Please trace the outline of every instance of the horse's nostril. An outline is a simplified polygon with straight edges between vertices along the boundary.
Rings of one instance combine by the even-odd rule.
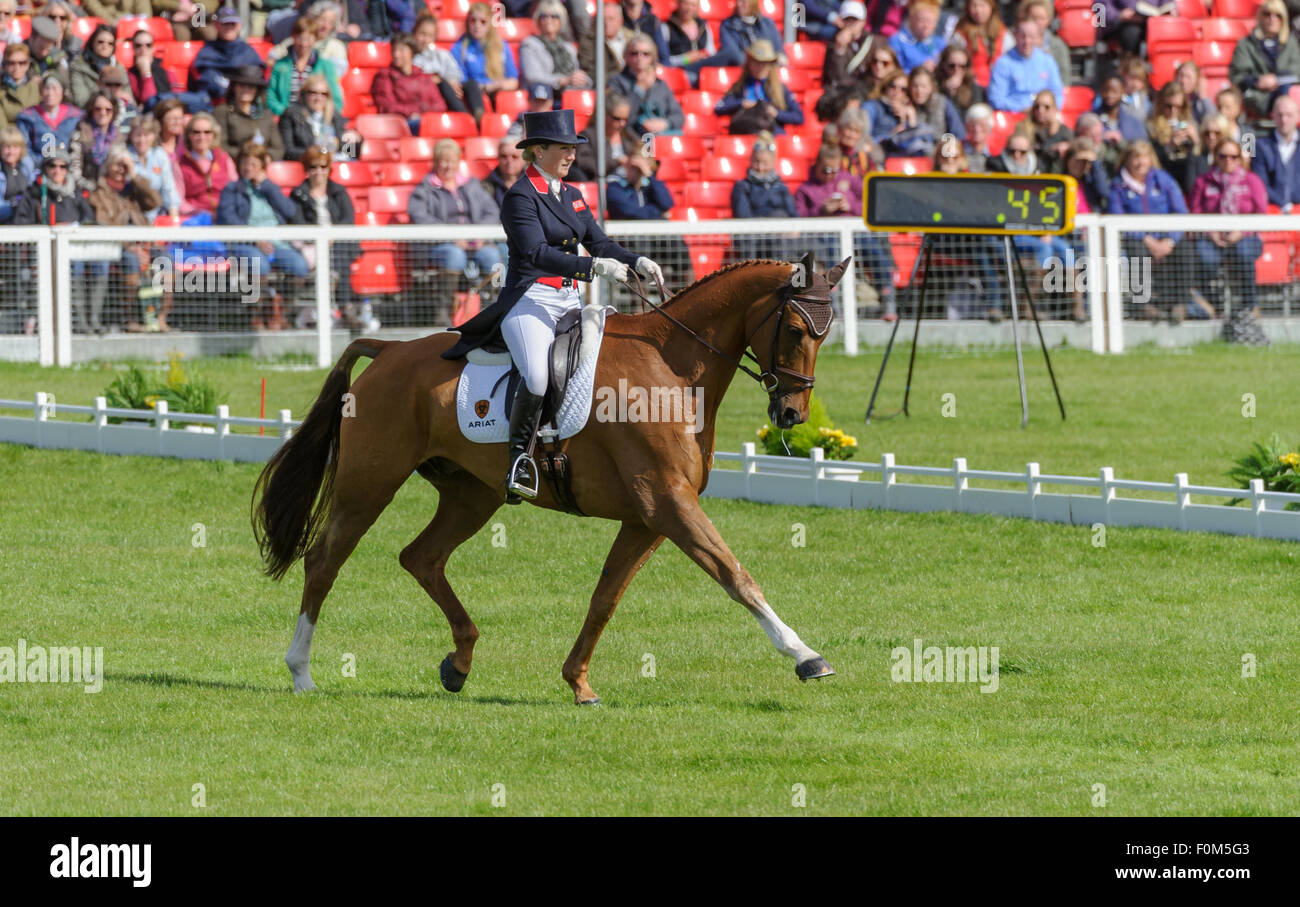
[[[784,410],[783,419],[786,425],[791,426],[798,424],[801,421],[798,413],[793,407],[788,407]]]

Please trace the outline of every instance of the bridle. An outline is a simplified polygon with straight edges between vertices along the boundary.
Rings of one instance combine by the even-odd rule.
[[[786,376],[793,382],[786,392],[800,392],[814,388],[815,378],[777,364],[776,360],[780,329],[791,306],[797,311],[816,340],[824,337],[829,330],[834,316],[830,300],[830,283],[820,275],[815,275],[814,285],[801,292],[790,282],[781,288],[779,299],[747,335],[742,356],[734,357],[725,353],[649,298],[640,275],[630,268],[625,285],[631,293],[652,309],[662,315],[714,354],[732,363],[760,384],[767,393],[770,402],[774,401],[780,385],[778,374]],[[742,361],[746,357],[758,367],[763,368],[750,348],[754,335],[776,314],[770,346],[770,363],[766,369],[756,372]],[[666,301],[670,298],[661,280],[656,278],[656,286],[662,299]]]

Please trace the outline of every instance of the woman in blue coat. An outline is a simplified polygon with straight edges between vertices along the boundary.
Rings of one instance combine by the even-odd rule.
[[[715,106],[715,115],[731,117],[730,133],[735,134],[755,134],[765,130],[781,135],[786,125],[801,125],[804,121],[804,114],[795,96],[781,80],[779,70],[776,66],[778,55],[772,43],[764,38],[752,43],[746,51],[746,64],[742,76]]]
[[[1129,266],[1129,287],[1137,302],[1144,303],[1143,314],[1154,321],[1162,311],[1175,323],[1182,320],[1190,290],[1189,277],[1195,267],[1188,244],[1184,243],[1182,231],[1123,232],[1123,253]],[[1187,214],[1188,210],[1181,188],[1169,174],[1157,167],[1154,149],[1150,142],[1139,140],[1130,144],[1121,156],[1119,173],[1110,185],[1108,213],[1113,214]]]
[[[536,496],[538,471],[526,452],[549,383],[548,358],[559,318],[582,307],[576,283],[597,277],[616,282],[626,279],[630,265],[647,278],[662,280],[662,270],[653,260],[635,255],[604,235],[578,188],[563,182],[576,156],[576,146],[588,140],[575,134],[572,109],[523,113],[525,136],[518,144],[527,165],[522,175],[503,196],[501,218],[509,253],[505,286],[496,302],[459,327],[461,339],[442,356],[454,360],[481,346],[503,341],[523,379],[515,395],[510,417],[507,504]],[[578,256],[579,243],[591,254]]]
[[[53,71],[42,78],[40,88],[41,102],[18,114],[17,126],[22,131],[27,142],[29,158],[34,168],[39,166],[43,155],[55,148],[68,146],[82,118],[82,110],[64,102],[64,84]]]

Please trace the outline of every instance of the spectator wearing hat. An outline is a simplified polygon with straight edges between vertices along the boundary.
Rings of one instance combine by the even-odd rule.
[[[572,41],[567,12],[560,0],[541,0],[534,9],[532,17],[537,29],[536,33],[524,39],[520,44],[519,67],[525,85],[546,84],[559,93],[565,90],[585,90],[593,85],[591,77],[578,66],[577,45]]]
[[[1014,33],[1015,46],[1000,56],[992,68],[987,95],[989,104],[996,110],[1022,112],[1028,109],[1037,93],[1045,89],[1051,91],[1058,108],[1063,104],[1064,97],[1062,80],[1055,61],[1040,45],[1042,36],[1038,24],[1031,20],[1025,20],[1016,25]]]
[[[131,93],[142,110],[151,110],[158,101],[172,94],[170,79],[160,60],[156,56],[154,36],[146,29],[140,29],[131,37],[132,61],[126,73]]]
[[[781,34],[775,23],[761,13],[760,0],[737,0],[733,14],[722,22],[719,29],[720,37],[720,52],[708,61],[702,61],[702,65],[743,66],[746,60],[746,50],[755,42],[761,39],[768,41],[770,48],[783,47]]]
[[[119,105],[109,94],[97,90],[89,99],[84,115],[71,135],[68,145],[70,161],[70,177],[81,191],[89,192],[94,189],[111,148],[125,140],[126,133],[118,126]]]
[[[34,163],[39,163],[42,150],[55,146],[67,147],[83,115],[80,109],[64,102],[65,85],[58,75],[52,72],[42,77],[40,84],[40,102],[28,108],[19,115],[17,124],[24,134]]]
[[[126,71],[120,66],[114,64],[104,68],[99,77],[96,90],[109,96],[116,104],[116,125],[124,132],[131,122],[140,114],[140,110],[131,91]]]
[[[498,156],[496,167],[481,181],[484,188],[491,194],[499,209],[503,201],[505,194],[521,176],[524,166],[521,152],[517,147],[517,140],[507,135],[499,141],[497,150]]]
[[[629,40],[625,49],[625,68],[608,82],[610,89],[629,100],[632,106],[631,117],[628,126],[639,135],[666,135],[679,134],[685,121],[684,113],[668,84],[657,75],[657,52],[655,43],[648,35],[636,34]]]
[[[214,220],[216,224],[261,227],[276,226],[292,222],[297,215],[297,208],[267,176],[270,157],[266,146],[249,141],[240,148],[237,160],[238,178],[225,186],[221,191]],[[286,274],[301,288],[301,282],[309,273],[308,264],[301,252],[288,242],[264,240],[247,244],[228,244],[228,253],[233,257],[255,261],[259,274],[268,275],[274,272]],[[278,294],[273,292],[270,302],[255,316],[254,324],[275,330],[283,327]]]
[[[665,65],[684,69],[692,86],[698,85],[698,68],[694,64],[700,63],[716,54],[717,49],[707,22],[699,14],[700,0],[679,0],[670,16],[661,23],[657,43],[668,51],[663,60]]]
[[[413,35],[419,50],[413,61],[415,68],[429,75],[436,84],[449,111],[469,112],[478,124],[485,112],[481,91],[476,83],[467,83],[465,74],[450,52],[439,48],[436,43],[437,29],[437,19],[431,13],[423,12],[417,19]]]
[[[266,84],[260,64],[233,68],[227,74],[229,85],[226,96],[226,103],[218,108],[215,116],[222,135],[222,147],[235,157],[247,142],[265,146],[272,160],[281,160],[284,155],[283,139],[275,118],[265,102],[264,91]]]
[[[217,39],[206,43],[196,56],[191,67],[189,81],[189,90],[204,93],[213,104],[227,95],[230,85],[230,74],[239,67],[264,67],[264,62],[248,43],[241,39],[242,22],[237,11],[230,7],[222,7],[217,14]]]
[[[834,122],[849,105],[858,106],[869,97],[878,79],[884,72],[898,67],[897,56],[884,36],[873,36],[866,30],[864,5],[856,0],[847,0],[841,5],[840,18],[843,23],[827,50],[823,64],[822,75],[823,90],[815,105],[815,114],[824,122]]]
[[[841,11],[841,5],[829,0],[804,0],[804,13],[805,23],[799,28],[813,39],[827,43],[832,41],[845,23]]]
[[[624,162],[626,151],[621,137],[630,122],[632,103],[626,97],[610,91],[605,100],[605,176],[609,175]],[[569,176],[572,181],[578,182],[593,181],[600,178],[596,149],[597,135],[597,125],[594,118],[580,134],[587,142],[578,145],[575,162],[570,168]]]
[[[99,25],[91,34],[82,53],[72,59],[69,68],[69,101],[80,107],[84,107],[93,93],[98,89],[99,75],[104,68],[115,64],[116,40],[114,29],[106,25]]]
[[[37,175],[37,168],[28,156],[28,148],[22,133],[15,125],[0,127],[0,225],[12,223],[16,206],[29,185],[34,181]]]
[[[531,112],[542,112],[554,109],[555,105],[555,92],[550,86],[543,83],[530,86],[527,92],[526,109],[518,114],[507,130],[506,136],[518,140],[523,137],[525,114]]]
[[[68,55],[59,45],[62,34],[54,20],[46,16],[37,16],[32,19],[32,30],[27,42],[35,75],[43,76],[47,73],[55,74],[67,85],[69,77],[69,62]]]
[[[411,35],[398,35],[392,43],[392,56],[391,65],[375,74],[372,84],[371,94],[379,113],[397,114],[406,118],[413,134],[418,134],[421,117],[425,112],[439,112],[447,109],[438,87],[429,75],[414,68],[414,58],[419,49]]]
[[[765,39],[758,39],[745,50],[746,62],[741,78],[736,81],[714,108],[718,116],[731,116],[730,133],[735,134],[753,134],[764,131],[782,134],[786,125],[801,125],[804,121],[804,114],[795,96],[782,81],[776,64],[778,57],[772,44]]]
[[[39,76],[32,71],[30,50],[25,43],[9,43],[3,50],[3,74],[0,78],[0,123],[16,124],[21,112],[40,103],[40,93]]]
[[[40,173],[27,188],[17,203],[12,221],[15,226],[95,224],[94,213],[84,193],[77,190],[69,174],[69,159],[65,146],[53,146],[49,154],[40,159]],[[73,316],[76,329],[83,333],[105,330],[98,320],[98,308],[106,294],[108,262],[71,261],[71,274],[73,281]],[[87,289],[84,280],[88,269],[92,275],[95,283]],[[87,300],[94,310],[88,319]]]
[[[350,128],[334,106],[326,78],[320,74],[311,74],[302,84],[299,100],[289,107],[279,121],[279,128],[284,146],[284,160],[298,160],[312,147],[322,148],[330,153],[331,161],[355,159],[360,152],[362,141],[360,134]]]
[[[759,133],[751,154],[750,163],[745,178],[733,184],[731,195],[731,210],[733,219],[771,218],[794,219],[797,215],[793,195],[781,179],[776,167],[776,150],[771,133]],[[766,234],[736,235],[732,241],[732,249],[737,260],[766,258],[780,260],[791,260],[800,253],[796,247],[798,234]]]
[[[908,3],[906,22],[890,39],[890,45],[897,55],[901,67],[910,74],[918,66],[934,71],[939,56],[946,44],[945,37],[937,32],[941,10],[937,0],[912,0]]]
[[[500,212],[496,202],[479,181],[461,170],[461,148],[453,139],[443,138],[434,147],[433,169],[421,182],[408,199],[408,213],[413,224],[495,224],[499,222]],[[440,270],[463,273],[473,283],[490,272],[503,261],[504,253],[498,244],[484,240],[458,240],[434,245],[429,254],[431,264]]]
[[[180,176],[180,186],[183,198],[181,215],[188,218],[200,214],[215,215],[219,199],[224,188],[238,177],[234,160],[220,145],[220,134],[216,119],[210,114],[201,112],[192,116],[184,128],[184,142],[176,163]]]
[[[327,80],[334,107],[341,109],[343,105],[342,96],[335,66],[316,51],[316,36],[314,24],[310,19],[300,18],[293,26],[290,53],[280,59],[272,66],[269,89],[266,96],[266,104],[270,111],[277,116],[282,115],[290,105],[298,100],[301,86],[308,75],[320,74]]]

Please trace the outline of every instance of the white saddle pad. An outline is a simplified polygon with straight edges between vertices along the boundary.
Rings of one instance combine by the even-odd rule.
[[[475,351],[470,353],[459,379],[457,391],[457,413],[460,429],[468,440],[478,443],[507,443],[509,435],[509,415],[505,403],[508,381],[504,379],[511,367],[509,354],[485,354]],[[562,440],[582,431],[589,417],[594,387],[594,378],[607,314],[616,310],[611,307],[582,306],[582,337],[579,349],[579,364],[568,384],[556,418],[558,425],[542,426],[557,429]],[[557,328],[563,329],[566,323],[563,319]]]

